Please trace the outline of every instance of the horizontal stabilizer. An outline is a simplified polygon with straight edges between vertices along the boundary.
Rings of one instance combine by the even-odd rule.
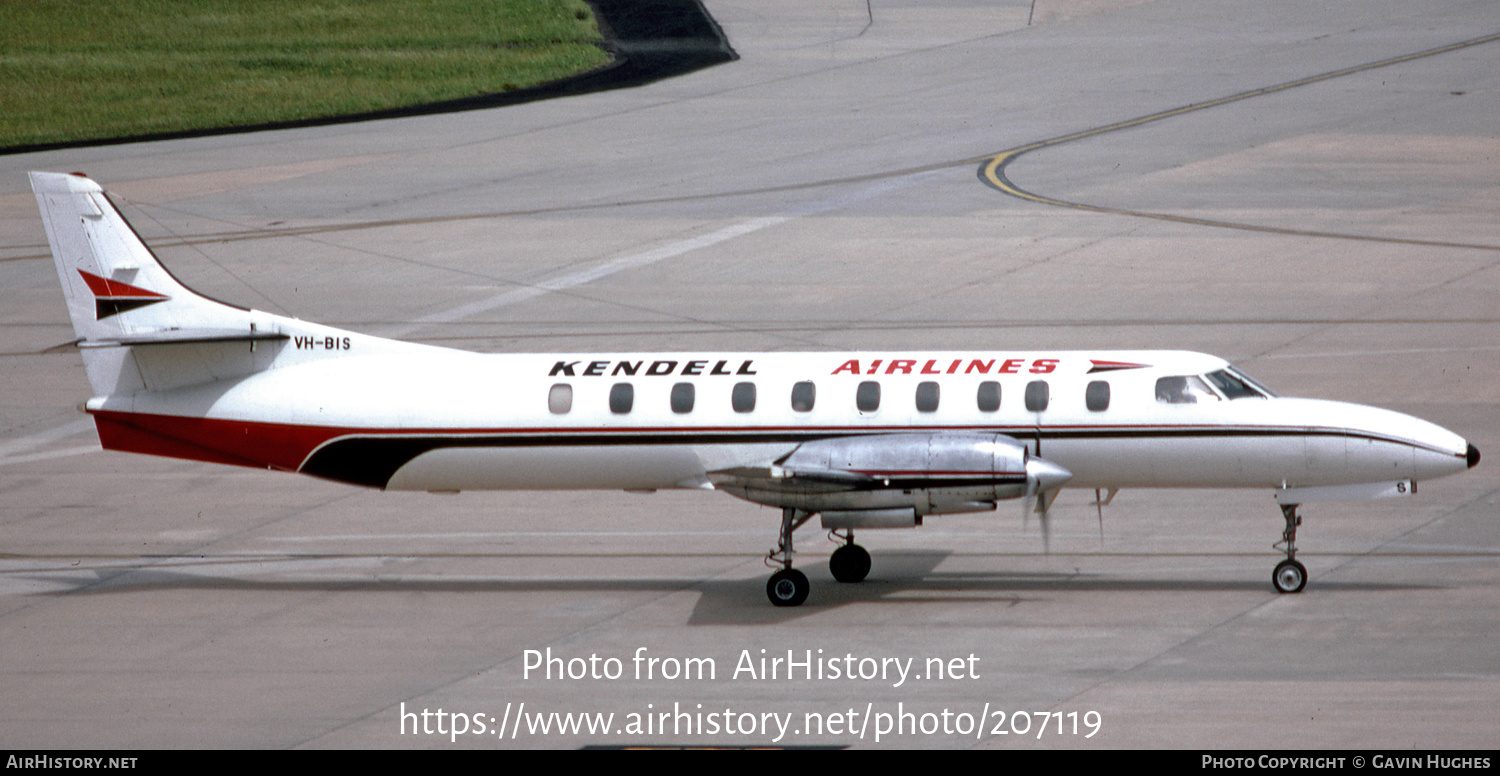
[[[155,332],[136,332],[129,336],[108,339],[85,340],[78,343],[78,348],[130,347],[160,345],[276,341],[290,340],[290,335],[276,332],[262,332],[226,329],[168,329]]]

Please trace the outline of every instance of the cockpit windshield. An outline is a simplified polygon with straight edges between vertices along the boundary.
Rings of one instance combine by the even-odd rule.
[[[1246,398],[1268,398],[1276,395],[1253,379],[1231,367],[1200,376],[1192,375],[1161,377],[1156,384],[1156,397],[1158,401],[1170,404],[1189,404]]]
[[[1211,383],[1227,398],[1231,400],[1242,398],[1266,398],[1275,396],[1275,394],[1253,379],[1236,370],[1230,368],[1206,374],[1205,378]]]

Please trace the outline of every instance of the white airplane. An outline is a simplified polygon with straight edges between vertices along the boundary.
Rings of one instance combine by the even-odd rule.
[[[1300,503],[1415,493],[1418,482],[1463,471],[1479,462],[1478,450],[1451,431],[1397,412],[1338,402],[1280,397],[1217,357],[1180,351],[742,353],[480,354],[378,338],[218,302],[185,288],[161,265],[95,182],[79,174],[30,173],[93,393],[86,405],[105,449],[286,471],[388,490],[539,489],[709,489],[782,509],[779,544],[766,558],[776,571],[766,586],[772,604],[795,607],[809,595],[809,580],[793,567],[793,532],[814,515],[843,542],[828,561],[839,582],[862,581],[870,569],[870,555],[852,540],[856,529],[920,526],[928,516],[995,510],[999,500],[1016,499],[1039,515],[1045,538],[1047,509],[1063,485],[1094,489],[1101,508],[1119,488],[1262,488],[1274,491],[1286,522],[1272,584],[1283,594],[1302,590],[1307,570],[1294,558]]]

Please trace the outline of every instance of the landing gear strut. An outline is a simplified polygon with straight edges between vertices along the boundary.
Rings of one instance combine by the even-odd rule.
[[[767,565],[773,568],[780,564],[781,569],[772,575],[767,583],[767,595],[774,606],[800,606],[806,599],[810,590],[810,584],[805,574],[792,568],[793,544],[793,532],[812,517],[813,512],[784,507],[778,548],[770,552],[766,559]]]
[[[853,528],[840,535],[837,531],[830,531],[829,536],[830,540],[844,543],[831,554],[829,561],[829,571],[838,582],[849,583],[859,582],[866,578],[871,568],[871,557],[865,549],[854,543]]]
[[[1273,584],[1277,591],[1284,594],[1301,592],[1307,582],[1307,571],[1301,563],[1295,560],[1295,547],[1296,531],[1301,522],[1301,517],[1297,514],[1298,504],[1284,504],[1280,505],[1285,521],[1285,527],[1282,541],[1273,546],[1286,552],[1286,558],[1275,567],[1272,578]]]

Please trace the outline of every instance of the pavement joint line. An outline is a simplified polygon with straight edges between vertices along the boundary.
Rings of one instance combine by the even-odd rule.
[[[675,203],[703,199],[782,193],[898,177],[980,164],[979,177],[989,186],[1021,199],[1071,209],[1271,233],[1500,251],[1500,245],[1472,244],[1435,241],[1417,241],[1361,235],[1275,228],[1076,203],[1031,193],[1017,187],[1004,176],[1004,168],[1021,155],[1036,150],[1320,82],[1455,51],[1500,40],[1499,33],[1255,89],[1025,144],[1005,151],[887,171],[838,178],[750,189],[631,200],[598,202],[542,208],[266,229],[249,229],[174,236],[151,243],[162,248],[392,227]],[[0,261],[38,260],[50,258],[48,253],[38,252],[6,257]],[[38,244],[4,246],[0,249],[39,251],[47,246]]]
[[[1007,177],[1005,169],[1022,155],[1039,150],[1149,124],[1184,115],[1382,68],[1454,52],[1500,40],[1500,32],[1451,44],[1344,68],[1269,86],[1249,90],[1204,102],[1194,103],[1022,145],[983,158],[977,176],[987,185],[1008,195],[1031,202],[1087,212],[1151,219],[1176,223],[1300,237],[1313,237],[1407,245],[1500,251],[1500,245],[1392,237],[1268,226],[1098,205],[1061,199],[1031,192],[1018,186]]]

